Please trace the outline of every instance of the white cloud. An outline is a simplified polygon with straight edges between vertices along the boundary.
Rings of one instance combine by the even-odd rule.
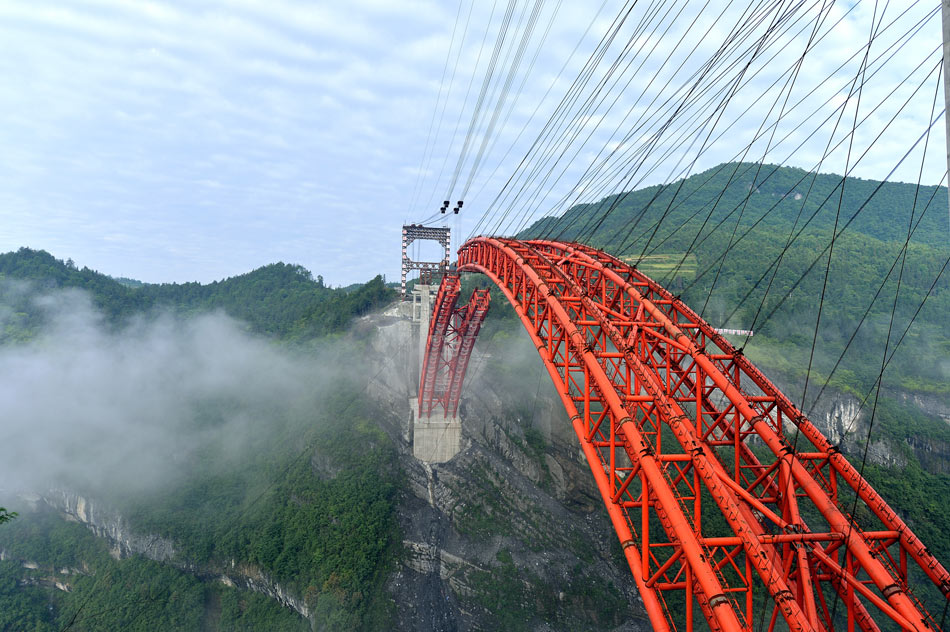
[[[0,249],[36,246],[110,273],[153,281],[221,278],[277,258],[301,263],[339,284],[398,270],[398,246],[384,228],[431,215],[430,201],[442,200],[469,122],[494,37],[492,30],[475,68],[491,7],[475,3],[464,46],[460,46],[467,5],[453,42],[457,3],[362,0],[345,4],[244,0],[199,4],[90,0],[80,3],[0,3],[0,118],[0,205],[5,224]],[[709,33],[685,28],[697,14],[702,29],[712,26],[723,5],[696,2],[673,23],[660,15],[638,36],[645,47],[660,42],[653,56],[641,50],[634,65],[610,79],[611,99],[586,112],[574,107],[554,132],[564,157],[543,189],[528,189],[517,203],[540,215],[575,190],[590,196],[611,190],[602,179],[582,175],[591,162],[617,151],[604,167],[614,169],[612,187],[623,181],[623,162],[661,129],[691,85],[689,77],[731,28],[729,12]],[[619,10],[620,2],[610,0],[598,16],[599,3],[563,3],[523,90],[510,96],[511,119],[501,120],[461,217],[456,218],[464,234],[509,178]],[[864,42],[873,6],[862,2],[810,54],[796,86],[796,97],[817,90],[779,125],[778,139],[792,135],[768,155],[783,157],[806,132],[790,130],[855,75],[857,60],[838,73],[831,88],[816,85]],[[713,139],[751,104],[747,117],[708,148],[696,170],[734,157],[763,121],[779,92],[765,90],[804,44],[806,20],[781,36],[790,51],[749,71],[747,83],[717,126]],[[673,176],[693,159],[676,152],[701,146],[703,110],[685,109],[661,138],[641,179],[644,184]],[[887,65],[865,89],[861,112],[868,111],[940,38],[933,30],[920,32],[903,52],[886,54]],[[893,158],[929,115],[929,96],[900,121],[858,172],[865,177],[885,176]],[[641,15],[633,13],[577,103],[582,103],[635,30]],[[824,130],[792,160],[809,167],[828,137]],[[892,42],[928,9],[912,7],[911,16],[883,34]],[[554,7],[547,4],[521,70],[525,70]],[[705,81],[704,98],[728,86],[728,76]],[[583,125],[574,141],[563,132],[569,120]],[[847,10],[835,6],[825,26],[829,28]],[[443,72],[443,115],[434,116]],[[936,181],[944,168],[928,165],[928,180]],[[867,124],[871,129],[890,117],[883,111]],[[593,19],[595,24],[571,58],[571,53]],[[622,96],[610,113],[605,108],[617,93]],[[633,109],[634,101],[652,78],[653,83]],[[889,9],[884,22],[896,17],[902,8]],[[761,141],[748,157],[765,151]],[[422,161],[428,138],[431,155]]]
[[[209,451],[235,462],[247,459],[261,433],[279,433],[289,426],[313,423],[312,412],[330,378],[318,359],[294,356],[246,333],[242,324],[216,313],[183,322],[166,315],[140,319],[119,328],[105,326],[103,316],[91,307],[88,297],[74,290],[35,296],[31,299],[48,316],[34,343],[6,347],[0,355],[0,409],[5,419],[0,436],[10,455],[0,466],[4,490],[43,491],[51,485],[136,493],[162,488],[195,458]],[[0,293],[30,296],[29,287],[0,284]],[[209,401],[221,415],[208,416]],[[323,358],[330,366],[339,364]]]

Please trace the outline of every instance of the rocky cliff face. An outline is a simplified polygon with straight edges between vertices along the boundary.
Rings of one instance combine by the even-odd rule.
[[[862,407],[861,400],[853,395],[828,389],[819,403],[805,412],[819,430],[834,444],[839,446],[849,458],[862,458],[870,424],[870,403]],[[886,437],[879,431],[872,428],[870,445],[868,446],[867,461],[872,464],[899,468],[907,465],[908,452],[912,452],[924,469],[933,473],[950,473],[950,443],[930,436],[911,436],[901,442]],[[908,409],[917,409],[928,415],[950,421],[950,402],[937,396],[893,390],[884,391],[882,395],[899,402]],[[800,392],[800,386],[777,379],[775,384],[788,393]]]
[[[644,611],[576,440],[547,383],[539,382],[540,363],[531,344],[516,337],[500,347],[483,340],[472,360],[462,403],[463,451],[447,463],[426,465],[411,457],[408,399],[415,389],[414,377],[398,359],[380,375],[374,393],[390,409],[389,432],[400,445],[408,484],[400,499],[399,520],[403,538],[402,564],[387,584],[396,605],[398,629],[410,631],[515,629],[562,630],[597,627],[618,630],[649,630]],[[380,327],[373,345],[383,363],[414,347],[409,323],[394,322]],[[522,359],[534,370],[519,385],[484,370],[502,354]],[[530,407],[512,405],[512,391],[522,398],[528,390],[533,395]]]
[[[65,518],[86,525],[94,534],[110,542],[112,555],[118,559],[138,554],[152,560],[169,564],[205,580],[218,581],[230,586],[261,593],[294,610],[304,617],[309,618],[311,613],[302,599],[288,591],[257,567],[232,561],[223,567],[197,565],[178,557],[174,541],[154,535],[139,533],[131,529],[127,520],[116,511],[96,501],[67,490],[52,490],[39,496],[35,502],[42,502],[63,514]]]
[[[868,435],[868,416],[859,399],[853,395],[838,392],[826,391],[823,400],[806,412],[809,418],[831,443],[839,446],[844,453],[850,457],[856,455],[861,459],[864,449],[864,442]],[[872,441],[868,447],[867,458],[869,463],[891,467],[900,467],[906,465],[906,458],[896,446],[883,439],[874,440],[872,432]],[[787,428],[786,432],[790,433],[794,431]],[[778,382],[779,389],[784,387]]]
[[[905,405],[917,408],[929,415],[938,416],[950,424],[950,398],[935,394],[911,392],[896,390],[889,390],[885,389],[885,393]]]
[[[96,535],[105,539],[112,545],[112,556],[118,559],[134,554],[140,554],[155,561],[166,562],[173,559],[176,554],[175,546],[170,540],[153,535],[136,533],[131,530],[126,520],[116,512],[104,507],[99,503],[70,491],[58,489],[49,491],[41,495],[40,499],[51,507],[62,513],[67,519],[84,524]]]
[[[529,629],[566,629],[591,626],[621,629],[648,629],[641,604],[620,554],[587,465],[545,374],[539,377],[540,363],[531,344],[513,337],[493,347],[491,340],[481,340],[473,358],[462,404],[463,451],[448,463],[426,467],[408,456],[403,460],[409,483],[399,511],[405,550],[402,566],[388,584],[395,600],[401,630],[469,630],[493,628],[492,609],[505,608]],[[848,455],[862,454],[870,416],[856,396],[828,390],[820,403],[806,412],[819,429]],[[903,447],[883,438],[872,440],[867,461],[892,468],[906,465],[909,447],[927,470],[946,471],[950,462],[950,445],[921,437],[911,437]],[[392,413],[391,432],[410,456],[407,397],[415,391],[401,358],[380,377],[376,396],[388,402]],[[393,323],[380,329],[374,344],[381,358],[399,358],[400,350],[413,348],[409,323]],[[950,420],[950,405],[935,398],[897,394],[906,403]],[[609,587],[610,597],[597,604],[585,599],[578,585]],[[519,356],[530,362],[500,377],[485,370],[486,366],[516,362]],[[511,598],[502,601],[483,578],[503,587]],[[791,386],[778,380],[780,389]]]

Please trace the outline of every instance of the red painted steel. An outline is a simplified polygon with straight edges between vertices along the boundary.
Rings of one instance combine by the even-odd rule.
[[[433,408],[444,392],[448,381],[449,366],[445,359],[445,347],[451,336],[449,329],[456,311],[456,303],[461,289],[459,276],[455,274],[445,274],[438,289],[427,335],[427,343],[422,365],[418,401],[418,410],[421,417],[431,416]]]
[[[437,294],[429,329],[420,382],[418,398],[419,417],[430,417],[441,410],[443,418],[454,417],[457,413],[464,378],[477,335],[490,305],[490,295],[487,289],[475,289],[469,301],[465,306],[455,307],[461,289],[459,276],[455,274],[445,274]]]
[[[454,329],[457,333],[457,345],[453,345],[453,355],[450,368],[448,385],[444,402],[444,408],[447,416],[456,416],[464,379],[478,333],[488,311],[490,303],[490,292],[486,289],[475,289],[467,305],[456,313],[457,324]]]
[[[692,630],[703,619],[711,630],[823,630],[938,629],[938,625],[912,588],[930,580],[945,600],[950,594],[950,575],[907,526],[812,423],[732,345],[677,298],[642,273],[607,254],[579,244],[476,237],[459,250],[459,271],[485,273],[508,298],[532,339],[570,417],[655,630]],[[450,388],[456,407],[466,363],[455,362]],[[477,328],[459,337],[467,361]],[[440,292],[436,314],[452,294]],[[446,345],[431,330],[429,346]]]

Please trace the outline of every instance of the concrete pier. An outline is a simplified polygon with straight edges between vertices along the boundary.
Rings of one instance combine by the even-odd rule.
[[[420,417],[418,413],[418,399],[414,397],[409,400],[412,418],[413,442],[413,455],[421,461],[428,463],[443,463],[453,458],[461,450],[461,423],[458,416],[446,419],[441,412],[429,417]]]

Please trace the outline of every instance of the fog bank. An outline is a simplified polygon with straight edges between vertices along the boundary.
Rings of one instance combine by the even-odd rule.
[[[145,316],[118,328],[109,326],[84,293],[75,290],[33,295],[32,304],[46,316],[41,331],[30,342],[0,347],[0,488],[5,491],[41,491],[50,485],[127,491],[150,490],[182,474],[182,466],[213,452],[216,461],[241,459],[263,437],[289,423],[303,423],[328,377],[318,358],[293,353],[246,332],[240,323],[219,312],[185,319],[168,314]],[[5,326],[9,310],[0,316],[0,326]]]

